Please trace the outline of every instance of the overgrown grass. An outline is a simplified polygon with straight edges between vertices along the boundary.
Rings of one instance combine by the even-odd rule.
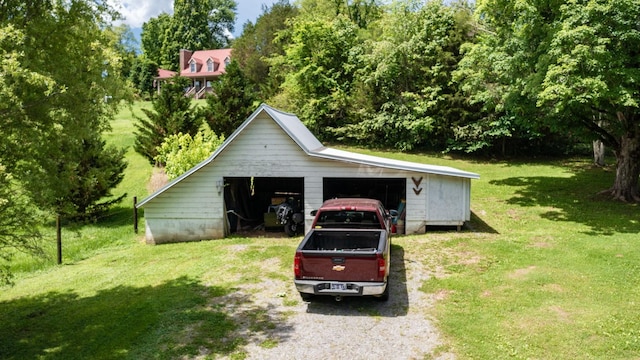
[[[640,352],[640,287],[637,280],[640,274],[640,213],[637,205],[613,202],[596,194],[611,185],[614,175],[610,169],[595,168],[583,159],[508,161],[485,161],[424,154],[402,154],[349,149],[405,160],[451,166],[481,174],[481,179],[472,181],[472,221],[464,231],[431,231],[426,234],[394,238],[394,249],[414,258],[422,258],[436,276],[424,282],[421,289],[437,302],[431,314],[446,341],[441,350],[455,353],[459,359],[634,359]],[[299,238],[239,238],[194,243],[147,246],[141,242],[142,235],[134,235],[131,222],[132,196],[144,197],[151,166],[130,149],[127,156],[130,162],[124,182],[116,191],[127,192],[130,197],[99,223],[64,230],[64,265],[24,266],[18,273],[15,286],[0,289],[0,324],[4,325],[0,345],[0,358],[15,359],[31,358],[56,359],[113,358],[118,359],[215,357],[221,355],[243,359],[246,337],[266,331],[285,319],[267,318],[267,310],[234,293],[239,287],[254,286],[264,279],[290,280],[291,258]],[[109,142],[132,147],[133,138],[130,117],[125,111],[115,122]],[[285,306],[296,306],[298,297],[289,287],[279,293]],[[231,313],[224,304],[247,305],[244,314]],[[277,346],[273,339],[260,340],[263,347]],[[242,337],[236,332],[240,326],[247,326]]]

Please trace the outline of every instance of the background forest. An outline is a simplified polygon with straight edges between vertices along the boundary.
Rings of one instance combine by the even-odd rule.
[[[640,72],[640,46],[639,3],[633,0],[511,1],[493,0],[465,1],[298,0],[292,3],[281,1],[264,10],[255,23],[245,23],[241,37],[212,43],[233,47],[233,60],[237,63],[216,86],[217,96],[210,101],[209,123],[218,135],[226,135],[244,120],[260,102],[294,113],[323,141],[402,150],[420,150],[473,153],[486,156],[557,155],[591,152],[593,147],[596,163],[603,165],[604,146],[615,154],[618,177],[609,192],[612,197],[627,201],[637,201],[640,170],[640,126],[638,96]],[[142,36],[142,55],[136,60],[175,70],[175,24],[188,22],[181,8],[186,2],[176,1],[174,16],[164,14],[144,24]],[[211,20],[198,31],[182,32],[181,40],[191,51],[206,48],[213,42],[198,41],[187,34],[216,33]],[[137,87],[142,95],[148,86],[138,81]],[[216,129],[216,123],[226,124]]]

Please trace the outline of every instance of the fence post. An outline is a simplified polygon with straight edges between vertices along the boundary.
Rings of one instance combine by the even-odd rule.
[[[57,214],[56,220],[56,224],[57,244],[57,263],[58,265],[62,264],[62,246],[61,229],[61,225],[60,216],[61,215]]]
[[[133,198],[133,209],[134,215],[133,213],[134,219],[134,231],[137,235],[138,233],[138,217],[137,202],[137,198],[135,195]]]

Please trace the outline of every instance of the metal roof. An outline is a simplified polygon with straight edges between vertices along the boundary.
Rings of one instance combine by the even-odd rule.
[[[357,164],[400,170],[475,179],[479,179],[479,174],[463,171],[450,167],[424,164],[385,158],[324,147],[300,120],[296,115],[278,110],[262,103],[224,142],[211,156],[138,203],[137,207],[141,207],[165,191],[210,163],[237,137],[260,113],[266,112],[308,156]]]

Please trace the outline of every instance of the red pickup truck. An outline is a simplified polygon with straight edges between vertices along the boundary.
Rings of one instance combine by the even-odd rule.
[[[389,296],[388,282],[390,255],[390,215],[378,200],[355,198],[327,200],[316,212],[311,231],[307,233],[297,249],[294,259],[294,283],[302,298],[308,300],[315,295],[324,295],[333,296],[338,302],[345,296],[374,296],[385,302]]]

